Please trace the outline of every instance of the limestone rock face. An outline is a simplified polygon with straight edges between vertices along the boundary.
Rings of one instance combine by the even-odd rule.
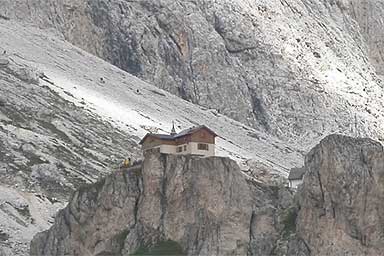
[[[179,121],[178,131],[196,125],[205,124],[219,134],[216,146],[216,154],[224,156],[230,156],[240,162],[246,161],[242,166],[243,171],[248,169],[247,159],[254,159],[262,168],[275,176],[302,162],[302,150],[275,138],[215,112],[192,104],[142,81],[58,38],[47,31],[39,29],[34,26],[0,19],[0,194],[0,247],[5,255],[20,256],[27,255],[30,241],[36,233],[47,229],[51,226],[58,209],[65,207],[71,193],[85,183],[95,182],[99,177],[110,173],[125,159],[129,157],[136,160],[141,157],[141,150],[136,143],[148,132],[168,133],[174,119]],[[99,80],[104,77],[104,84]]]
[[[368,51],[371,63],[374,65],[379,75],[384,75],[384,54],[383,50],[384,44],[384,28],[382,20],[377,18],[383,15],[384,11],[384,2],[379,0],[345,0],[343,1],[338,1],[342,4],[340,6],[344,9],[348,10],[349,14],[356,20],[360,27],[360,31],[368,44]]]
[[[151,154],[147,155],[143,165],[123,172],[118,172],[95,184],[84,188],[75,193],[68,206],[60,212],[53,227],[49,230],[35,236],[31,244],[31,255],[129,255],[135,252],[149,249],[163,241],[172,241],[178,244],[183,252],[188,255],[287,255],[291,256],[330,255],[382,255],[384,244],[383,236],[384,224],[382,218],[384,211],[383,202],[384,151],[380,143],[367,139],[355,139],[339,135],[332,135],[327,137],[307,155],[305,164],[306,172],[303,185],[299,189],[293,202],[291,192],[285,189],[263,185],[247,178],[230,159],[212,158],[201,159],[192,157]]]
[[[312,255],[382,255],[384,247],[384,241],[383,237],[384,223],[382,217],[384,213],[384,154],[382,145],[369,139],[355,139],[334,135],[326,138],[306,156],[306,173],[303,185],[299,193],[299,211],[297,221],[297,231],[300,238]]]
[[[23,256],[28,254],[30,240],[36,233],[47,229],[52,225],[56,212],[65,206],[71,193],[82,184],[96,181],[98,177],[107,173],[129,154],[132,158],[139,155],[139,148],[136,143],[137,137],[119,129],[104,120],[99,116],[86,110],[82,107],[67,100],[43,83],[47,77],[32,64],[25,64],[20,61],[18,53],[12,51],[11,56],[4,54],[1,48],[0,62],[5,63],[0,65],[0,256]],[[8,43],[0,42],[0,48],[8,44],[17,45],[20,40],[13,40],[4,30],[4,26],[11,27],[0,22],[1,38]],[[16,34],[20,31],[15,29],[12,33]],[[29,48],[30,53],[37,50]],[[29,44],[34,45],[30,39]],[[7,46],[7,52],[11,52]]]
[[[380,71],[382,67],[382,39],[384,35],[380,18],[383,14],[382,1],[328,0],[289,1],[219,0],[163,0],[159,1],[147,0],[134,1],[112,0],[65,0],[41,0],[25,1],[1,0],[2,9],[0,13],[6,17],[35,23],[43,27],[54,27],[68,40],[78,46],[157,86],[197,104],[216,109],[237,120],[285,139],[293,138],[301,143],[312,143],[315,139],[334,132],[381,138],[383,121],[382,100],[383,91],[372,64]]]
[[[292,202],[292,196],[287,190],[265,186],[247,179],[235,162],[226,158],[213,157],[204,159],[192,157],[151,154],[146,156],[143,166],[135,167],[122,172],[117,172],[96,184],[81,189],[75,193],[67,207],[59,213],[53,227],[48,231],[38,234],[31,243],[31,255],[129,255],[141,248],[148,248],[162,241],[173,241],[180,245],[184,253],[190,255],[268,255],[275,251],[275,244],[283,230],[283,223],[278,217]]]

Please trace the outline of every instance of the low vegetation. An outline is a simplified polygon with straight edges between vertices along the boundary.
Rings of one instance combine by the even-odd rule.
[[[296,226],[297,212],[296,208],[289,208],[284,212],[282,217],[283,231],[283,236],[285,237],[289,237],[291,234],[296,232]]]
[[[163,241],[159,242],[153,246],[148,247],[146,246],[142,246],[138,248],[136,252],[132,255],[138,256],[151,255],[176,255],[181,256],[186,254],[183,250],[180,244],[176,242],[171,240],[166,240],[168,241]]]

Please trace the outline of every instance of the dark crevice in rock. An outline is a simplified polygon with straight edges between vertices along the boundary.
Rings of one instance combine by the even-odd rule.
[[[0,14],[0,19],[7,20],[7,21],[11,19],[10,18],[4,15]]]
[[[321,173],[320,175],[321,170],[316,170],[316,176],[318,180],[318,183],[321,195],[321,204],[323,211],[322,216],[325,215],[326,211],[325,206],[326,208],[325,201],[325,195],[322,182],[321,177]],[[324,153],[323,150],[322,153]]]
[[[62,211],[60,216],[62,216],[62,220],[64,223],[64,224],[67,228],[69,233],[73,232],[72,231],[71,227],[71,223],[70,216],[72,215],[71,212],[70,207],[68,207],[68,208]]]
[[[252,111],[256,119],[260,124],[266,131],[268,131],[272,128],[269,125],[268,118],[268,114],[263,105],[263,103],[261,99],[258,96],[255,90],[249,86],[248,87],[248,91],[249,91],[251,95],[251,99]]]
[[[192,87],[193,97],[191,94],[190,97],[189,96],[191,102],[195,104],[200,104],[201,97],[200,96],[200,88],[198,84],[197,84],[193,62],[193,54],[190,54],[190,56],[188,56],[187,63],[185,78],[183,79],[183,83],[185,83],[185,85],[190,84]],[[188,47],[191,48],[191,46]]]
[[[159,227],[161,230],[162,234],[164,234],[164,217],[166,213],[167,209],[167,178],[167,171],[169,171],[171,170],[168,170],[167,161],[168,160],[166,156],[167,155],[163,155],[163,167],[161,180],[160,201],[161,212],[160,221],[161,222]]]
[[[311,256],[312,255],[310,246],[308,244],[305,240],[300,238],[300,240],[303,244],[308,252],[308,255]]]
[[[188,93],[188,86],[187,86],[185,81],[182,81],[180,86],[178,88],[178,93],[183,100],[184,98],[184,100],[192,102],[193,100],[192,96]]]
[[[138,218],[139,206],[142,194],[143,194],[143,190],[141,188],[140,184],[143,184],[142,180],[142,176],[139,177],[141,178],[137,178],[136,181],[136,185],[138,190],[138,194],[135,201],[134,212],[134,225],[136,226],[138,222]]]
[[[238,48],[238,49],[231,48],[228,46],[226,46],[226,50],[230,53],[233,54],[242,53],[244,52],[253,50],[259,48],[256,46],[251,46],[242,48]]]
[[[252,211],[250,222],[249,231],[249,244],[248,255],[251,255],[252,253],[251,248],[251,244],[255,237],[254,236],[254,229],[253,231],[254,225],[254,221],[256,216],[254,211]]]
[[[284,6],[288,7],[292,12],[293,13],[299,15],[300,17],[304,15],[295,7],[290,4],[285,0],[280,0],[280,3]]]
[[[177,48],[180,55],[183,55],[183,51],[182,48],[173,34],[169,34],[169,37],[174,44]]]

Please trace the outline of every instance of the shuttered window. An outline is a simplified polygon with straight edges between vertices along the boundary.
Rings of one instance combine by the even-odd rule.
[[[203,150],[208,151],[209,149],[209,148],[208,144],[204,144],[200,143],[198,145],[198,150]]]

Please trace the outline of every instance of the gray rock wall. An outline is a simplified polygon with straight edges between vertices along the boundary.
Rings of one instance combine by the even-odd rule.
[[[383,10],[380,1],[369,2],[365,1],[254,1],[247,0],[227,1],[184,1],[164,0],[158,1],[146,0],[131,2],[116,0],[112,1],[98,0],[38,1],[21,1],[1,0],[3,15],[36,23],[44,27],[55,27],[69,41],[133,74],[185,99],[209,108],[214,108],[237,120],[286,139],[293,138],[303,143],[309,143],[323,135],[334,132],[382,138],[383,117],[381,96],[383,92],[372,64],[380,71],[382,57],[380,52],[383,33],[380,24],[380,18]]]
[[[129,255],[139,249],[148,248],[162,241],[176,241],[187,255],[288,255],[292,256],[327,255],[381,255],[383,250],[383,202],[384,192],[383,183],[384,151],[380,143],[367,139],[355,139],[339,135],[332,135],[327,137],[307,155],[305,164],[306,172],[303,185],[299,188],[294,202],[288,190],[264,185],[245,178],[233,161],[222,158],[210,158],[204,159],[176,156],[147,155],[142,168],[112,175],[105,180],[76,192],[68,207],[60,213],[51,229],[36,236],[31,244],[31,255],[62,255],[66,254],[83,255]]]
[[[363,35],[369,47],[368,51],[371,63],[375,66],[376,70],[380,75],[384,75],[384,53],[383,49],[384,45],[384,28],[382,19],[378,18],[382,16],[384,11],[384,2],[380,0],[351,0],[347,1],[338,1],[342,3],[341,6],[344,9],[356,20],[359,25],[361,34]]]
[[[277,217],[292,200],[292,195],[287,190],[266,186],[247,180],[233,160],[215,157],[205,159],[189,157],[152,154],[146,156],[143,167],[115,173],[99,183],[85,187],[74,194],[68,206],[60,212],[53,227],[48,231],[38,234],[31,243],[31,255],[129,255],[144,247],[150,247],[161,241],[176,241],[187,255],[244,255],[248,253],[252,255],[269,255],[274,249],[274,245],[282,232],[281,221]]]
[[[368,139],[354,139],[342,136],[330,136],[325,139],[306,156],[306,174],[303,185],[299,193],[299,203],[300,207],[297,226],[298,234],[303,240],[313,255],[382,255],[384,247],[383,233],[384,223],[382,218],[384,211],[383,203],[384,195],[384,185],[383,180],[384,176],[384,152],[381,144]]]
[[[107,122],[98,115],[85,109],[83,105],[75,104],[46,85],[54,83],[36,67],[35,58],[29,58],[19,51],[12,52],[7,46],[8,55],[3,53],[6,43],[20,48],[20,40],[15,40],[4,30],[4,26],[11,28],[10,24],[4,25],[1,21],[0,30],[1,37],[0,50],[0,83],[0,247],[4,252],[0,251],[0,255],[25,256],[29,249],[29,244],[34,234],[50,227],[57,211],[64,207],[71,193],[82,184],[95,181],[101,176],[105,175],[120,164],[127,157],[138,158],[140,151],[137,143],[138,137],[120,129]],[[28,40],[27,51],[34,52],[38,50],[32,46],[40,45],[46,51],[47,47],[42,45],[41,41],[35,44]],[[13,35],[17,35],[20,31],[11,29]],[[23,63],[21,59],[30,59],[28,64]],[[66,96],[73,97],[72,93],[66,92]],[[56,52],[54,56],[63,56]]]

